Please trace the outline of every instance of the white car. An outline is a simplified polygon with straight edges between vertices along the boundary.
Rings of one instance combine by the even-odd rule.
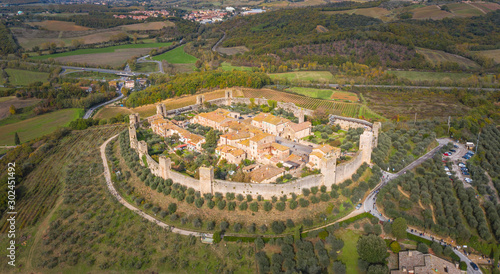
[[[445,171],[449,171],[449,169],[446,165],[444,168]]]
[[[453,175],[449,172],[447,172],[445,173],[449,176]]]
[[[465,178],[465,180],[467,183],[471,183],[474,181],[470,178]]]

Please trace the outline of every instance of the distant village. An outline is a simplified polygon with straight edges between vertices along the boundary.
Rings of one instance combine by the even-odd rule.
[[[232,7],[227,7],[224,9],[218,9],[196,10],[190,13],[183,16],[183,19],[194,21],[204,24],[213,23],[223,21],[231,16],[239,14],[243,16],[248,15],[261,13],[266,11],[262,9],[252,9],[244,7],[240,8],[240,12],[236,11],[236,9]]]

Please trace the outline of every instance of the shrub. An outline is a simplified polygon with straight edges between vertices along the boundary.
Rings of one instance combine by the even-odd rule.
[[[226,206],[226,201],[224,200],[220,200],[217,204],[217,206],[219,210],[223,210]]]
[[[273,221],[273,223],[271,225],[272,231],[276,234],[281,234],[286,228],[285,224],[281,221]]]
[[[284,211],[286,207],[286,204],[285,203],[280,201],[281,202],[276,203],[276,206],[275,206],[277,210],[282,211]]]
[[[302,192],[304,196],[309,196],[310,192],[310,190],[306,188],[305,188],[301,190],[303,191]]]
[[[242,211],[247,210],[248,206],[247,202],[244,202],[239,205],[239,209],[242,210]]]
[[[177,209],[177,205],[174,203],[170,203],[168,207],[168,210],[169,214],[175,213]]]
[[[267,212],[271,210],[272,208],[272,203],[268,201],[265,201],[264,204],[264,210]]]
[[[268,229],[266,225],[264,224],[260,226],[259,229],[261,232],[262,233],[266,233]]]
[[[300,206],[305,208],[305,207],[309,206],[309,201],[303,198],[300,198],[299,200],[299,204]]]
[[[195,204],[197,208],[201,208],[202,207],[204,203],[204,199],[202,198],[198,198],[195,200]]]
[[[289,203],[289,208],[293,210],[297,208],[298,204],[297,201],[293,200]]]
[[[221,233],[220,231],[216,231],[215,233],[214,231],[213,238],[213,242],[215,243],[219,243],[221,240]]]
[[[254,212],[257,212],[259,208],[259,206],[257,202],[254,202],[250,204],[250,210]]]
[[[400,242],[394,241],[390,244],[390,248],[393,253],[399,253],[401,249],[401,247],[399,243]]]
[[[424,254],[428,253],[428,246],[426,244],[422,243],[418,243],[417,248],[418,251],[424,253]]]
[[[207,230],[213,230],[215,227],[215,222],[213,221],[211,221],[207,223]]]
[[[207,206],[211,209],[214,208],[215,204],[216,203],[212,200],[210,200],[207,202]]]

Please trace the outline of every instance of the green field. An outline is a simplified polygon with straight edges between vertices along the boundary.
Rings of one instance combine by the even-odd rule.
[[[9,83],[14,86],[25,85],[38,81],[45,82],[48,80],[49,73],[41,72],[36,72],[24,70],[14,69],[5,69],[5,70],[9,76]]]
[[[252,71],[252,67],[238,66],[233,66],[229,63],[227,62],[223,62],[220,67],[222,70],[227,71],[237,70],[246,71]]]
[[[452,62],[457,63],[460,67],[469,69],[473,69],[481,67],[477,63],[471,60],[461,56],[448,53],[438,50],[434,50],[423,48],[416,48],[416,52],[424,56],[426,60],[435,65],[445,62]]]
[[[463,79],[468,78],[473,75],[469,73],[460,73],[438,72],[431,72],[409,71],[386,71],[388,74],[395,75],[399,78],[404,78],[409,80],[424,81],[422,80],[433,81],[433,80],[438,81],[442,80],[445,78],[449,78],[450,80],[457,81]]]
[[[295,93],[301,94],[310,97],[324,99],[328,100],[331,98],[333,91],[328,89],[321,89],[309,88],[297,87],[293,87],[289,89]]]
[[[148,62],[144,63],[137,63],[136,67],[138,67],[133,71],[140,72],[154,72],[158,71],[158,64],[153,62]]]
[[[14,135],[17,131],[21,141],[22,142],[31,140],[50,133],[60,127],[67,126],[72,121],[82,116],[82,110],[74,108],[72,109],[66,109],[53,112],[11,124],[0,126],[0,145],[14,145]]]
[[[277,79],[285,79],[291,81],[315,82],[329,82],[333,80],[333,75],[328,71],[296,71],[298,72],[277,73],[269,74],[272,80]]]
[[[173,43],[170,42],[166,43],[156,43],[134,44],[130,44],[115,46],[101,48],[89,49],[82,49],[60,53],[29,57],[32,59],[38,60],[52,58],[71,56],[78,55],[90,54],[105,53],[112,53],[119,50],[135,48],[153,48],[166,47],[171,45]]]
[[[344,247],[342,248],[342,252],[339,256],[338,259],[343,262],[346,266],[346,274],[354,274],[359,273],[358,266],[358,260],[359,256],[357,250],[357,242],[360,237],[358,233],[352,230],[344,230],[343,233],[338,233],[337,237],[341,238],[344,242]]]
[[[160,61],[165,60],[168,62],[172,64],[191,64],[196,62],[197,58],[189,54],[187,54],[184,50],[184,45],[179,47],[178,47],[170,51],[168,51],[160,55],[154,56],[153,59],[156,60]]]

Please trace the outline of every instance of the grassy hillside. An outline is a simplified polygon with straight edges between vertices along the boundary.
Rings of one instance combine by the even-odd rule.
[[[31,83],[39,81],[44,82],[48,80],[49,73],[41,72],[37,72],[24,70],[14,69],[5,69],[9,77],[9,83],[14,86],[23,85],[27,85]]]
[[[82,116],[82,109],[64,109],[41,115],[15,123],[2,126],[0,126],[0,145],[14,145],[14,135],[16,131],[20,138],[21,142],[25,142],[50,133],[61,127],[66,126],[72,121]]]
[[[294,81],[317,82],[328,82],[332,80],[333,80],[333,76],[330,72],[326,71],[295,71],[297,72],[276,73],[272,73],[268,75],[274,80],[277,79],[285,79],[290,81]]]
[[[156,60],[160,61],[165,60],[170,63],[173,64],[188,64],[195,63],[197,59],[197,58],[189,54],[184,51],[184,45],[179,47],[178,47],[170,51],[168,51],[160,55],[154,56],[153,59]]]
[[[411,80],[415,80],[419,81],[426,80],[430,81],[434,80],[439,81],[445,78],[449,78],[451,80],[457,81],[463,79],[468,78],[473,75],[469,73],[459,73],[437,72],[431,72],[411,71],[387,71],[386,73],[390,74],[395,75],[399,78],[403,78]]]

